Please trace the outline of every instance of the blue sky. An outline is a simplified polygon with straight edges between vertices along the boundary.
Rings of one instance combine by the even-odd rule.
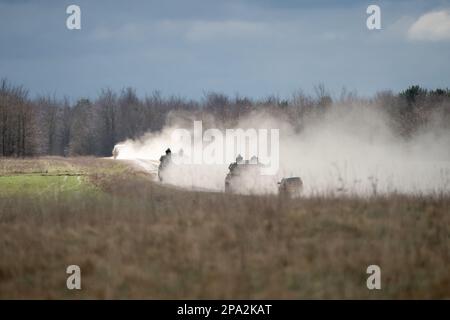
[[[450,87],[450,1],[439,0],[423,1],[318,1],[230,0],[226,1],[196,0],[135,1],[42,1],[0,1],[0,76],[28,88],[32,96],[42,94],[66,95],[73,98],[84,96],[95,97],[102,88],[109,87],[118,90],[128,85],[136,88],[139,95],[149,94],[157,89],[164,95],[174,94],[189,98],[200,98],[205,91],[213,90],[232,95],[236,93],[256,98],[274,94],[287,98],[298,89],[311,93],[315,85],[322,83],[334,94],[338,94],[343,86],[366,96],[383,89],[400,90],[412,84],[419,84],[428,87]],[[382,30],[369,31],[366,26],[366,7],[375,3],[381,7]],[[73,4],[81,6],[81,30],[67,30],[66,25],[66,6]]]

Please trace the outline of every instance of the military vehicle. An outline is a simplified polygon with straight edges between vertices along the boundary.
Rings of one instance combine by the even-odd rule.
[[[165,155],[162,155],[159,160],[160,160],[160,163],[158,167],[158,177],[161,182],[164,180],[164,170],[167,169],[167,168],[171,162],[172,158],[171,160],[172,154],[170,148],[169,148],[165,151]]]
[[[303,183],[300,177],[291,177],[289,178],[283,178],[279,183],[278,192],[280,196],[294,197],[298,197],[301,193],[303,188]]]
[[[112,157],[113,155],[114,161],[119,156],[120,150],[123,146],[124,145],[118,144],[116,145],[115,145],[112,152]]]
[[[225,181],[225,193],[249,193],[256,192],[261,186],[263,178],[260,171],[263,166],[258,160],[258,158],[254,156],[249,160],[244,160],[239,154],[235,161],[229,165],[229,172],[226,176]]]

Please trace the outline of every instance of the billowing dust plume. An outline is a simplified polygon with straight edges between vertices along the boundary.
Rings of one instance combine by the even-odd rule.
[[[317,116],[305,117],[301,123],[294,123],[287,117],[264,111],[251,113],[234,124],[233,128],[279,129],[279,170],[277,175],[263,179],[260,185],[250,191],[258,193],[277,193],[277,181],[284,177],[301,177],[304,187],[303,192],[304,196],[315,195],[328,195],[332,196],[349,195],[378,195],[391,193],[410,194],[435,194],[450,193],[450,132],[432,123],[421,129],[412,137],[405,139],[394,133],[387,116],[377,108],[358,105],[342,107],[334,106],[324,114]],[[188,149],[187,145],[172,142],[171,135],[173,129],[184,128],[192,131],[193,120],[198,120],[195,115],[178,117],[175,113],[168,117],[167,124],[161,132],[147,134],[136,140],[128,140],[119,144],[120,151],[117,159],[132,159],[147,169],[156,173],[159,159],[169,146],[175,155],[181,149]],[[199,190],[223,191],[229,162],[218,165],[203,164],[170,166],[167,179],[163,182],[177,186]],[[203,117],[204,130],[216,127],[224,132],[229,126],[217,125],[214,117]]]

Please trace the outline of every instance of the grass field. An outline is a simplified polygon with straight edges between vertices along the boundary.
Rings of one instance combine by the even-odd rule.
[[[178,190],[155,183],[149,175],[128,162],[89,158],[42,158],[24,160],[0,159],[0,298],[250,298],[450,298],[450,198],[445,196],[427,197],[393,195],[368,198],[315,198],[282,200],[275,196],[245,196]],[[66,285],[66,267],[72,264],[80,265],[82,275],[82,290],[67,290]],[[380,265],[382,289],[370,291],[366,286],[366,267],[372,264]]]

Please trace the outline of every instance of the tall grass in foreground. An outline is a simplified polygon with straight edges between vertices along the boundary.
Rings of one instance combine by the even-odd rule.
[[[22,195],[0,197],[0,298],[450,298],[450,197],[412,197],[397,195],[367,198],[337,198],[315,197],[304,199],[281,199],[275,196],[245,196],[177,190],[152,183],[147,176],[129,168],[111,173],[106,168],[89,171],[89,180],[99,192],[34,198]],[[380,265],[382,273],[382,291],[369,291],[366,287],[366,267],[372,264]],[[66,290],[66,267],[71,264],[80,265],[82,274],[82,291]]]

